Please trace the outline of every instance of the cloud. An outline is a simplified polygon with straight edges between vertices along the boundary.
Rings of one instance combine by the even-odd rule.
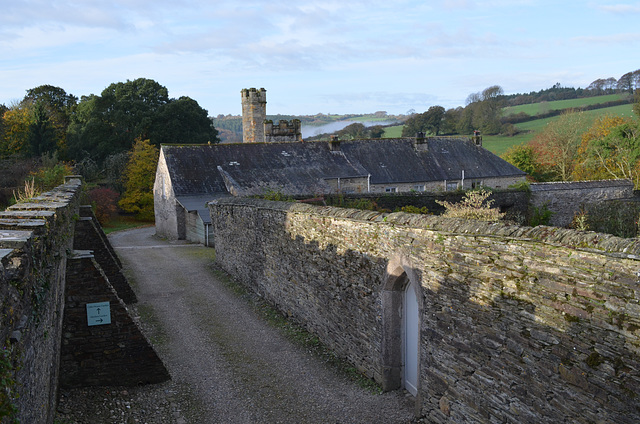
[[[605,5],[601,5],[595,6],[600,10],[605,12],[617,14],[626,15],[630,13],[640,13],[640,4],[637,3],[633,4],[623,4]]]

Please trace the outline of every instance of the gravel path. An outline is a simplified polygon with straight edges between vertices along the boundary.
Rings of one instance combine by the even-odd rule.
[[[172,376],[172,381],[160,385],[132,388],[102,388],[78,389],[61,394],[58,423],[228,423],[413,423],[413,398],[402,392],[375,394],[362,388],[317,356],[290,341],[258,315],[247,300],[235,293],[218,276],[212,267],[214,250],[197,245],[164,241],[154,236],[155,228],[150,227],[111,234],[110,239],[121,259],[140,302],[133,308],[141,317],[141,323]]]

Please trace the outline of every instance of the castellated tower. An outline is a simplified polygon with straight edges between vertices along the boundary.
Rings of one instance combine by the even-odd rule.
[[[264,129],[264,124],[266,117],[266,91],[263,87],[258,90],[255,88],[241,89],[242,105],[243,143],[265,142]]]

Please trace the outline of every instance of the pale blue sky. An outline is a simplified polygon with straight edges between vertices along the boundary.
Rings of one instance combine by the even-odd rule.
[[[391,0],[380,1],[336,0],[315,1],[253,0],[188,1],[184,0],[13,0],[4,2],[0,16],[0,103],[9,104],[23,97],[27,89],[49,83],[77,96],[98,94],[111,83],[149,77],[168,88],[170,97],[190,96],[212,114],[241,114],[240,89],[254,87],[267,88],[268,114],[367,113],[383,110],[396,114],[412,109],[421,112],[433,105],[463,106],[468,95],[497,83],[508,93],[535,91],[557,84],[584,88],[597,78],[618,77],[640,68],[640,1],[607,1],[451,0],[431,1]]]

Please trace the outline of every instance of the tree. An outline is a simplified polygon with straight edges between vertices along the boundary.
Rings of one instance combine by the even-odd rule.
[[[633,72],[628,72],[621,76],[617,82],[617,84],[616,88],[621,91],[628,91],[629,93],[633,93],[634,85],[633,76]]]
[[[577,176],[589,175],[593,178],[625,178],[633,180],[636,186],[640,186],[640,124],[632,120],[619,117],[606,116],[597,120],[589,130],[583,135],[581,149],[584,153],[585,159],[581,166],[576,169]]]
[[[431,133],[437,136],[440,132],[442,127],[445,113],[445,109],[441,106],[432,106],[425,112],[424,121],[424,127],[426,131]]]
[[[463,107],[459,107],[446,110],[443,119],[441,130],[442,134],[449,135],[453,134],[457,134],[457,127],[462,115]]]
[[[218,133],[213,125],[213,121],[208,116],[208,112],[204,109],[194,100],[188,97],[184,96],[176,100],[171,100],[160,108],[150,132],[150,138],[156,146],[165,143],[184,143],[205,144],[209,142],[214,143],[219,142]]]
[[[461,115],[458,124],[458,132],[462,134],[468,134],[475,130],[480,130],[486,134],[496,134],[500,133],[502,126],[500,118],[503,102],[504,91],[501,86],[495,85],[489,87],[478,93],[472,93],[467,98],[467,105]]]
[[[16,106],[6,111],[3,116],[3,136],[0,142],[0,155],[6,156],[15,155],[29,156],[29,138],[30,126],[33,118],[31,112],[28,108]]]
[[[154,208],[153,187],[157,163],[159,155],[159,149],[151,144],[149,140],[138,139],[135,143],[131,152],[130,158],[124,173],[124,183],[125,191],[118,205],[125,211],[136,214],[139,219],[144,220],[153,220],[154,216]]]
[[[51,121],[42,101],[37,101],[34,106],[32,111],[33,115],[29,128],[28,136],[29,144],[29,151],[32,156],[40,156],[46,153],[50,153],[52,154],[57,151],[56,132],[54,126]]]
[[[545,177],[542,172],[540,164],[537,161],[532,147],[527,144],[520,144],[522,145],[512,146],[500,157],[528,174],[532,178],[537,181],[541,181],[545,179]]]
[[[83,97],[78,105],[69,129],[69,149],[72,156],[78,160],[88,155],[101,164],[107,156],[130,150],[137,138],[149,139],[156,147],[165,142],[178,143],[214,143],[219,141],[216,131],[207,115],[207,111],[203,109],[193,100],[187,97],[183,97],[177,100],[169,98],[167,89],[153,80],[142,78],[136,80],[111,84],[99,96],[93,95]]]
[[[367,129],[369,134],[369,137],[375,139],[383,138],[381,137],[384,135],[385,131],[384,127],[380,125],[377,125],[370,127]]]
[[[26,95],[22,102],[23,104],[40,105],[40,122],[46,119],[51,127],[56,149],[61,152],[65,150],[67,133],[71,118],[77,104],[77,97],[67,93],[63,88],[48,85],[42,85],[28,90]]]
[[[362,123],[352,123],[336,133],[342,138],[347,139],[361,139],[366,138],[367,133],[366,128]]]
[[[419,132],[430,133],[434,135],[438,135],[442,127],[445,113],[443,106],[431,106],[427,111],[421,114],[417,114],[408,119],[405,123],[402,133],[403,136],[408,136],[413,137]]]
[[[480,129],[485,134],[498,134],[501,130],[501,126],[500,117],[503,103],[501,97],[504,93],[502,87],[496,85],[486,88],[481,95],[481,102],[479,102],[474,114],[474,125],[476,129]]]
[[[549,174],[552,180],[569,181],[577,162],[578,154],[578,149],[581,144],[581,136],[586,126],[586,116],[582,113],[563,113],[559,118],[552,121],[528,143],[532,149],[536,159],[544,172]]]
[[[93,207],[96,217],[101,224],[104,225],[112,219],[117,212],[117,200],[119,195],[115,190],[104,187],[98,187],[89,191],[88,195]]]

